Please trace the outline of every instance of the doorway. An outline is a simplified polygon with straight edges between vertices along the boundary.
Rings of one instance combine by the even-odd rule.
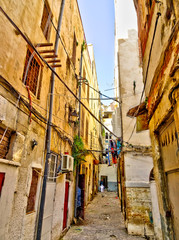
[[[65,191],[64,206],[64,210],[63,225],[63,231],[67,226],[68,212],[68,205],[69,191],[69,183],[70,182],[66,181],[65,186]]]
[[[108,187],[108,176],[101,176],[101,183],[103,183],[103,185],[105,188],[106,190]]]

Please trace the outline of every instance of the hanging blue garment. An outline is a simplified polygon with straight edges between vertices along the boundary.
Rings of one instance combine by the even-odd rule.
[[[112,156],[110,144],[109,142],[108,149],[108,161],[109,167],[111,165],[112,161]]]
[[[121,151],[122,148],[121,141],[117,140],[117,154],[119,155]]]

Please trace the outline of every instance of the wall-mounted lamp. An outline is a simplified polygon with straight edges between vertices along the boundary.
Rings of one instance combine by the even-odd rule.
[[[70,111],[69,114],[69,122],[75,123],[77,120],[79,116],[78,115],[75,109],[74,111]]]
[[[32,151],[37,144],[38,146],[38,143],[34,138],[31,142],[31,145]]]

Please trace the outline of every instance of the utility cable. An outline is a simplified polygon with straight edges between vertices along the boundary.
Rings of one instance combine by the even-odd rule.
[[[134,114],[134,117],[138,114],[142,100],[146,86],[148,75],[149,68],[150,64],[151,56],[152,51],[155,37],[156,32],[159,18],[161,15],[161,13],[159,12],[157,12],[157,16],[155,24],[154,31],[153,35],[150,49],[149,54],[148,62],[146,72],[144,83],[143,90],[140,98],[140,102],[136,111]],[[130,136],[127,142],[129,142],[133,135],[136,125],[136,122],[134,126],[134,127]]]
[[[119,103],[120,105],[120,102],[114,98],[112,98],[104,94],[103,94],[99,91],[94,88],[87,83],[84,83],[96,92],[100,94],[98,95],[101,95],[107,98],[107,99],[115,101]]]
[[[52,25],[56,32],[58,37],[59,37],[60,40],[64,50],[67,56],[70,61],[70,65],[71,65],[74,72],[74,75],[77,80],[79,80],[77,77],[77,75],[75,71],[75,68],[73,62],[72,62],[67,50],[66,49],[66,48],[57,29],[55,26],[55,23],[54,25],[53,21],[51,17],[50,20],[52,24]],[[111,98],[110,97],[103,94],[99,91],[95,89],[89,85],[89,87],[93,89],[93,90],[97,92],[101,95],[106,97],[107,99],[115,101],[119,103],[120,105],[120,102]],[[43,0],[45,8],[46,8],[46,10],[50,16],[50,12],[45,3],[45,0]]]
[[[114,136],[117,138],[119,137],[111,131],[100,121],[96,117],[80,100],[73,92],[68,86],[59,76],[54,70],[40,54],[36,49],[29,39],[25,36],[19,28],[14,22],[5,12],[2,8],[1,6],[0,9],[0,10],[3,14],[14,27],[20,34],[25,41],[29,44],[36,53],[38,56],[54,74],[66,88],[74,97],[77,101],[79,101],[81,105],[85,108],[94,119],[99,123],[109,132]]]

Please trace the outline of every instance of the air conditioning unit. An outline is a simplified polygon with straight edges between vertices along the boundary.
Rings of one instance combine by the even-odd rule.
[[[73,171],[74,158],[72,156],[68,155],[67,156],[66,154],[62,156],[62,163],[61,170],[64,171]]]

